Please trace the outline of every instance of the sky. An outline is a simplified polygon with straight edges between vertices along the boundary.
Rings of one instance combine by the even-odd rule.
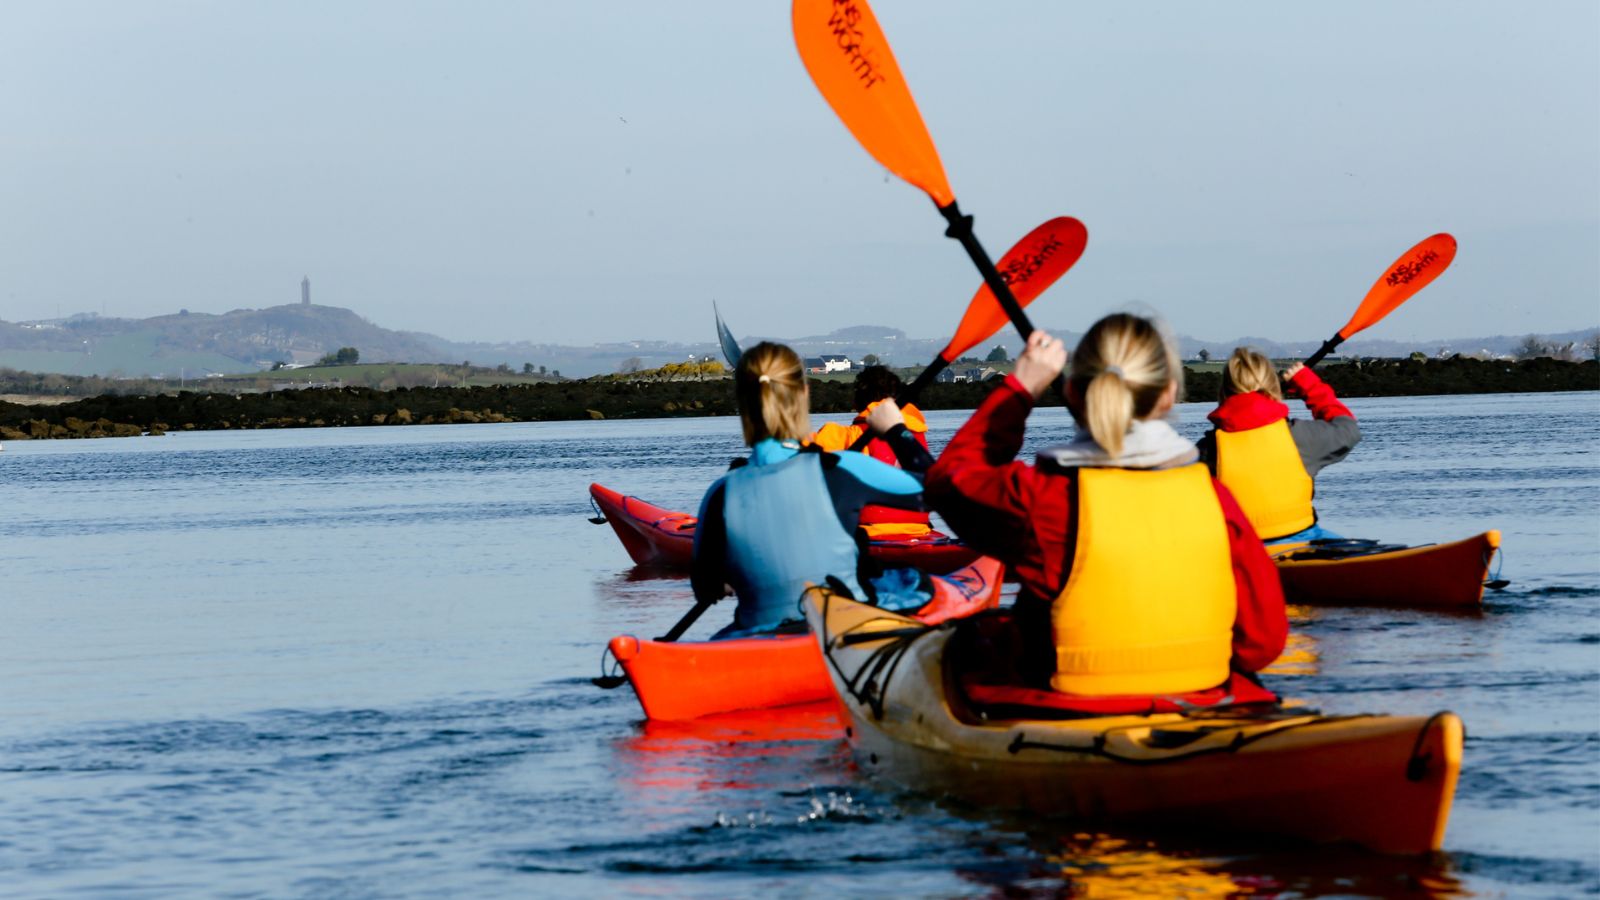
[[[856,324],[893,325],[918,338],[949,334],[979,281],[926,195],[890,176],[856,144],[813,87],[794,50],[787,2],[321,2],[236,2],[11,0],[0,35],[0,320],[23,321],[87,311],[123,317],[294,304],[306,275],[317,303],[350,308],[379,325],[451,338],[583,344],[640,339],[711,341],[713,299],[736,333],[802,336]],[[1600,324],[1600,2],[1566,2],[997,2],[874,0],[874,7],[931,132],[957,197],[995,258],[1039,221],[1065,214],[1084,220],[1091,236],[1083,260],[1032,307],[1037,323],[1080,330],[1106,311],[1131,307],[1159,311],[1177,331],[1204,339],[1319,340],[1337,329],[1389,263],[1425,235],[1449,230],[1461,243],[1453,268],[1364,337],[1425,339],[1571,330]]]

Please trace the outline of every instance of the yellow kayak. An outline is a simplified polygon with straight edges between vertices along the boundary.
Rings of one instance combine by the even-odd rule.
[[[1311,709],[1256,704],[1150,715],[1021,718],[1014,707],[987,710],[969,702],[945,663],[954,624],[933,627],[814,587],[806,596],[806,614],[847,717],[847,734],[861,766],[911,788],[982,805],[1090,820],[1291,836],[1315,842],[1349,841],[1388,854],[1419,854],[1440,848],[1460,768],[1464,726],[1456,715],[1444,711],[1430,717],[1324,716]]]

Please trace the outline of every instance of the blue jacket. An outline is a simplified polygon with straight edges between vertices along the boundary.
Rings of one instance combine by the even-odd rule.
[[[830,575],[837,577],[859,598],[867,596],[858,577],[859,554],[855,534],[862,507],[870,503],[905,509],[921,509],[921,482],[913,475],[860,453],[838,454],[799,449],[797,444],[769,439],[756,443],[747,463],[712,484],[702,503],[696,535],[692,581],[697,599],[717,599],[731,586],[738,600],[734,621],[719,637],[768,630],[797,617],[797,602],[807,583],[821,583]]]

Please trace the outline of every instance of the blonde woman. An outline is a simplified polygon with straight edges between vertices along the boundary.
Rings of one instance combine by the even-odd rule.
[[[1119,313],[1096,322],[1078,345],[1065,386],[1065,401],[1079,428],[1072,442],[1040,451],[1034,464],[1018,461],[1028,415],[1067,361],[1061,341],[1035,331],[1012,372],[960,430],[927,473],[927,500],[969,545],[1001,559],[1022,583],[1015,610],[1023,681],[1055,692],[1051,703],[1085,711],[1140,710],[1159,703],[1218,702],[1220,697],[1272,696],[1234,673],[1254,673],[1272,662],[1282,650],[1288,627],[1278,575],[1241,509],[1199,462],[1198,450],[1165,421],[1180,392],[1181,367],[1173,349],[1153,321]]]
[[[1310,420],[1291,420],[1277,373],[1268,358],[1252,348],[1240,347],[1229,356],[1223,375],[1219,405],[1208,417],[1215,427],[1199,441],[1202,457],[1220,481],[1230,489],[1264,541],[1282,543],[1338,538],[1318,525],[1313,503],[1314,478],[1323,468],[1345,458],[1362,437],[1355,417],[1313,370],[1296,363],[1283,373],[1283,383],[1303,400],[1314,417]]]
[[[888,609],[915,608],[931,599],[931,590],[913,570],[895,570],[875,580],[862,577],[856,533],[863,507],[869,504],[920,511],[922,482],[910,472],[924,472],[931,461],[925,448],[906,432],[904,421],[892,398],[878,404],[867,417],[867,427],[897,450],[903,470],[861,453],[831,453],[801,444],[809,434],[809,391],[800,359],[789,347],[764,341],[742,353],[735,371],[735,389],[749,457],[712,485],[702,502],[695,541],[692,581],[697,600],[716,600],[731,586],[738,600],[734,621],[714,637],[721,638],[767,633],[798,619],[796,603],[806,584],[836,577],[859,599],[873,598]]]

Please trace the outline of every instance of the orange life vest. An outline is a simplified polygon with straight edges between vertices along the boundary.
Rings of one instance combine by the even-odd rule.
[[[1217,477],[1231,492],[1262,540],[1271,540],[1300,532],[1316,524],[1316,515],[1313,506],[1314,485],[1302,462],[1286,420],[1282,419],[1270,424],[1242,431],[1226,431],[1219,429],[1215,432]]]
[[[847,425],[827,422],[813,434],[807,443],[815,444],[824,450],[832,452],[841,452],[850,448],[866,431],[864,424],[851,423]],[[925,417],[915,405],[909,403],[901,408],[907,430],[916,433],[925,433],[928,428]],[[857,420],[862,421],[880,401],[875,401],[857,414]],[[869,452],[865,448],[860,452]]]
[[[932,530],[927,513],[868,504],[863,508],[859,524],[871,540],[905,540],[925,536]],[[809,441],[830,452],[842,452],[851,448],[866,430],[865,424],[849,424],[825,423]],[[928,427],[924,416],[914,404],[907,404],[901,408],[907,430],[916,433],[925,433]],[[875,401],[858,414],[857,419],[862,420],[880,401]],[[860,452],[871,453],[871,444]]]
[[[1203,690],[1228,679],[1237,599],[1227,527],[1209,472],[1201,463],[1163,470],[1077,469],[1076,541],[1071,574],[1049,611],[1057,665],[1050,684],[1055,690],[1082,696],[1162,695]]]

